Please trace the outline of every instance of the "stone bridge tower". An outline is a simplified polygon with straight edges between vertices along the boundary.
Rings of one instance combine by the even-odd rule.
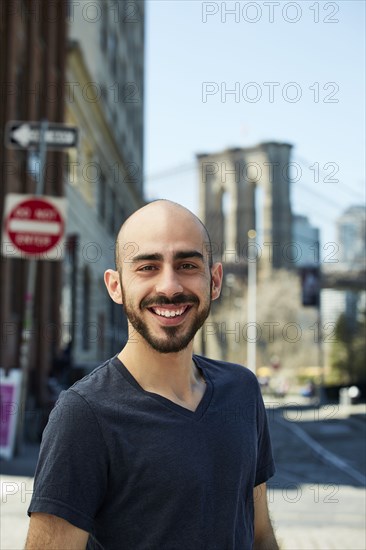
[[[285,143],[267,142],[251,148],[243,148],[229,149],[219,153],[197,155],[199,165],[200,209],[199,215],[207,227],[212,239],[215,257],[225,264],[229,264],[232,268],[247,263],[247,247],[248,231],[261,225],[262,230],[256,239],[261,248],[261,256],[259,262],[260,272],[270,274],[273,269],[290,268],[294,265],[291,261],[292,217],[290,198],[290,154],[292,146]]]

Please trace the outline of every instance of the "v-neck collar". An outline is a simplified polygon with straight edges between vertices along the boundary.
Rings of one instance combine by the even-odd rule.
[[[144,390],[127,368],[120,360],[117,355],[112,360],[112,362],[117,369],[130,384],[137,390],[145,395],[154,399],[170,409],[180,414],[195,420],[200,420],[205,413],[211,401],[213,390],[213,385],[206,368],[201,365],[196,356],[193,356],[193,360],[197,368],[201,373],[206,383],[205,391],[195,411],[193,411],[183,406],[176,403],[165,397],[154,392],[151,392]]]

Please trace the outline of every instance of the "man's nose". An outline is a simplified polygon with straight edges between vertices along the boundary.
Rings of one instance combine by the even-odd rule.
[[[161,272],[155,287],[158,294],[162,294],[168,296],[172,296],[183,292],[183,288],[180,282],[178,273],[171,267],[166,266]]]

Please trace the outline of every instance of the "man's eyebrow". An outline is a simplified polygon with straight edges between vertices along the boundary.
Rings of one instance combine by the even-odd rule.
[[[130,259],[128,261],[133,263],[137,263],[141,261],[163,261],[163,255],[158,253],[153,253],[151,254],[141,254],[135,255]]]
[[[174,259],[178,260],[183,259],[194,258],[198,258],[204,261],[204,257],[203,254],[196,250],[191,250],[187,251],[179,251],[174,254]]]
[[[145,253],[134,255],[131,259],[127,260],[132,263],[138,263],[142,261],[164,261],[164,255],[159,253],[150,253],[152,254]],[[176,252],[173,256],[174,260],[179,260],[191,258],[198,258],[204,262],[204,258],[203,254],[196,250],[188,250],[186,251],[180,251]]]

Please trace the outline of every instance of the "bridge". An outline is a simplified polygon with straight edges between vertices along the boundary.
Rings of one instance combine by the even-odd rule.
[[[366,268],[349,270],[344,268],[331,270],[329,269],[322,271],[321,280],[321,287],[326,289],[327,288],[338,290],[366,291]]]
[[[348,290],[357,292],[366,291],[366,267],[356,266],[354,269],[350,270],[344,265],[333,267],[326,266],[325,269],[321,264],[321,288],[325,289],[344,290]],[[231,274],[241,277],[245,282],[247,277],[247,262],[243,261],[237,262],[224,262],[224,272],[226,275]]]

